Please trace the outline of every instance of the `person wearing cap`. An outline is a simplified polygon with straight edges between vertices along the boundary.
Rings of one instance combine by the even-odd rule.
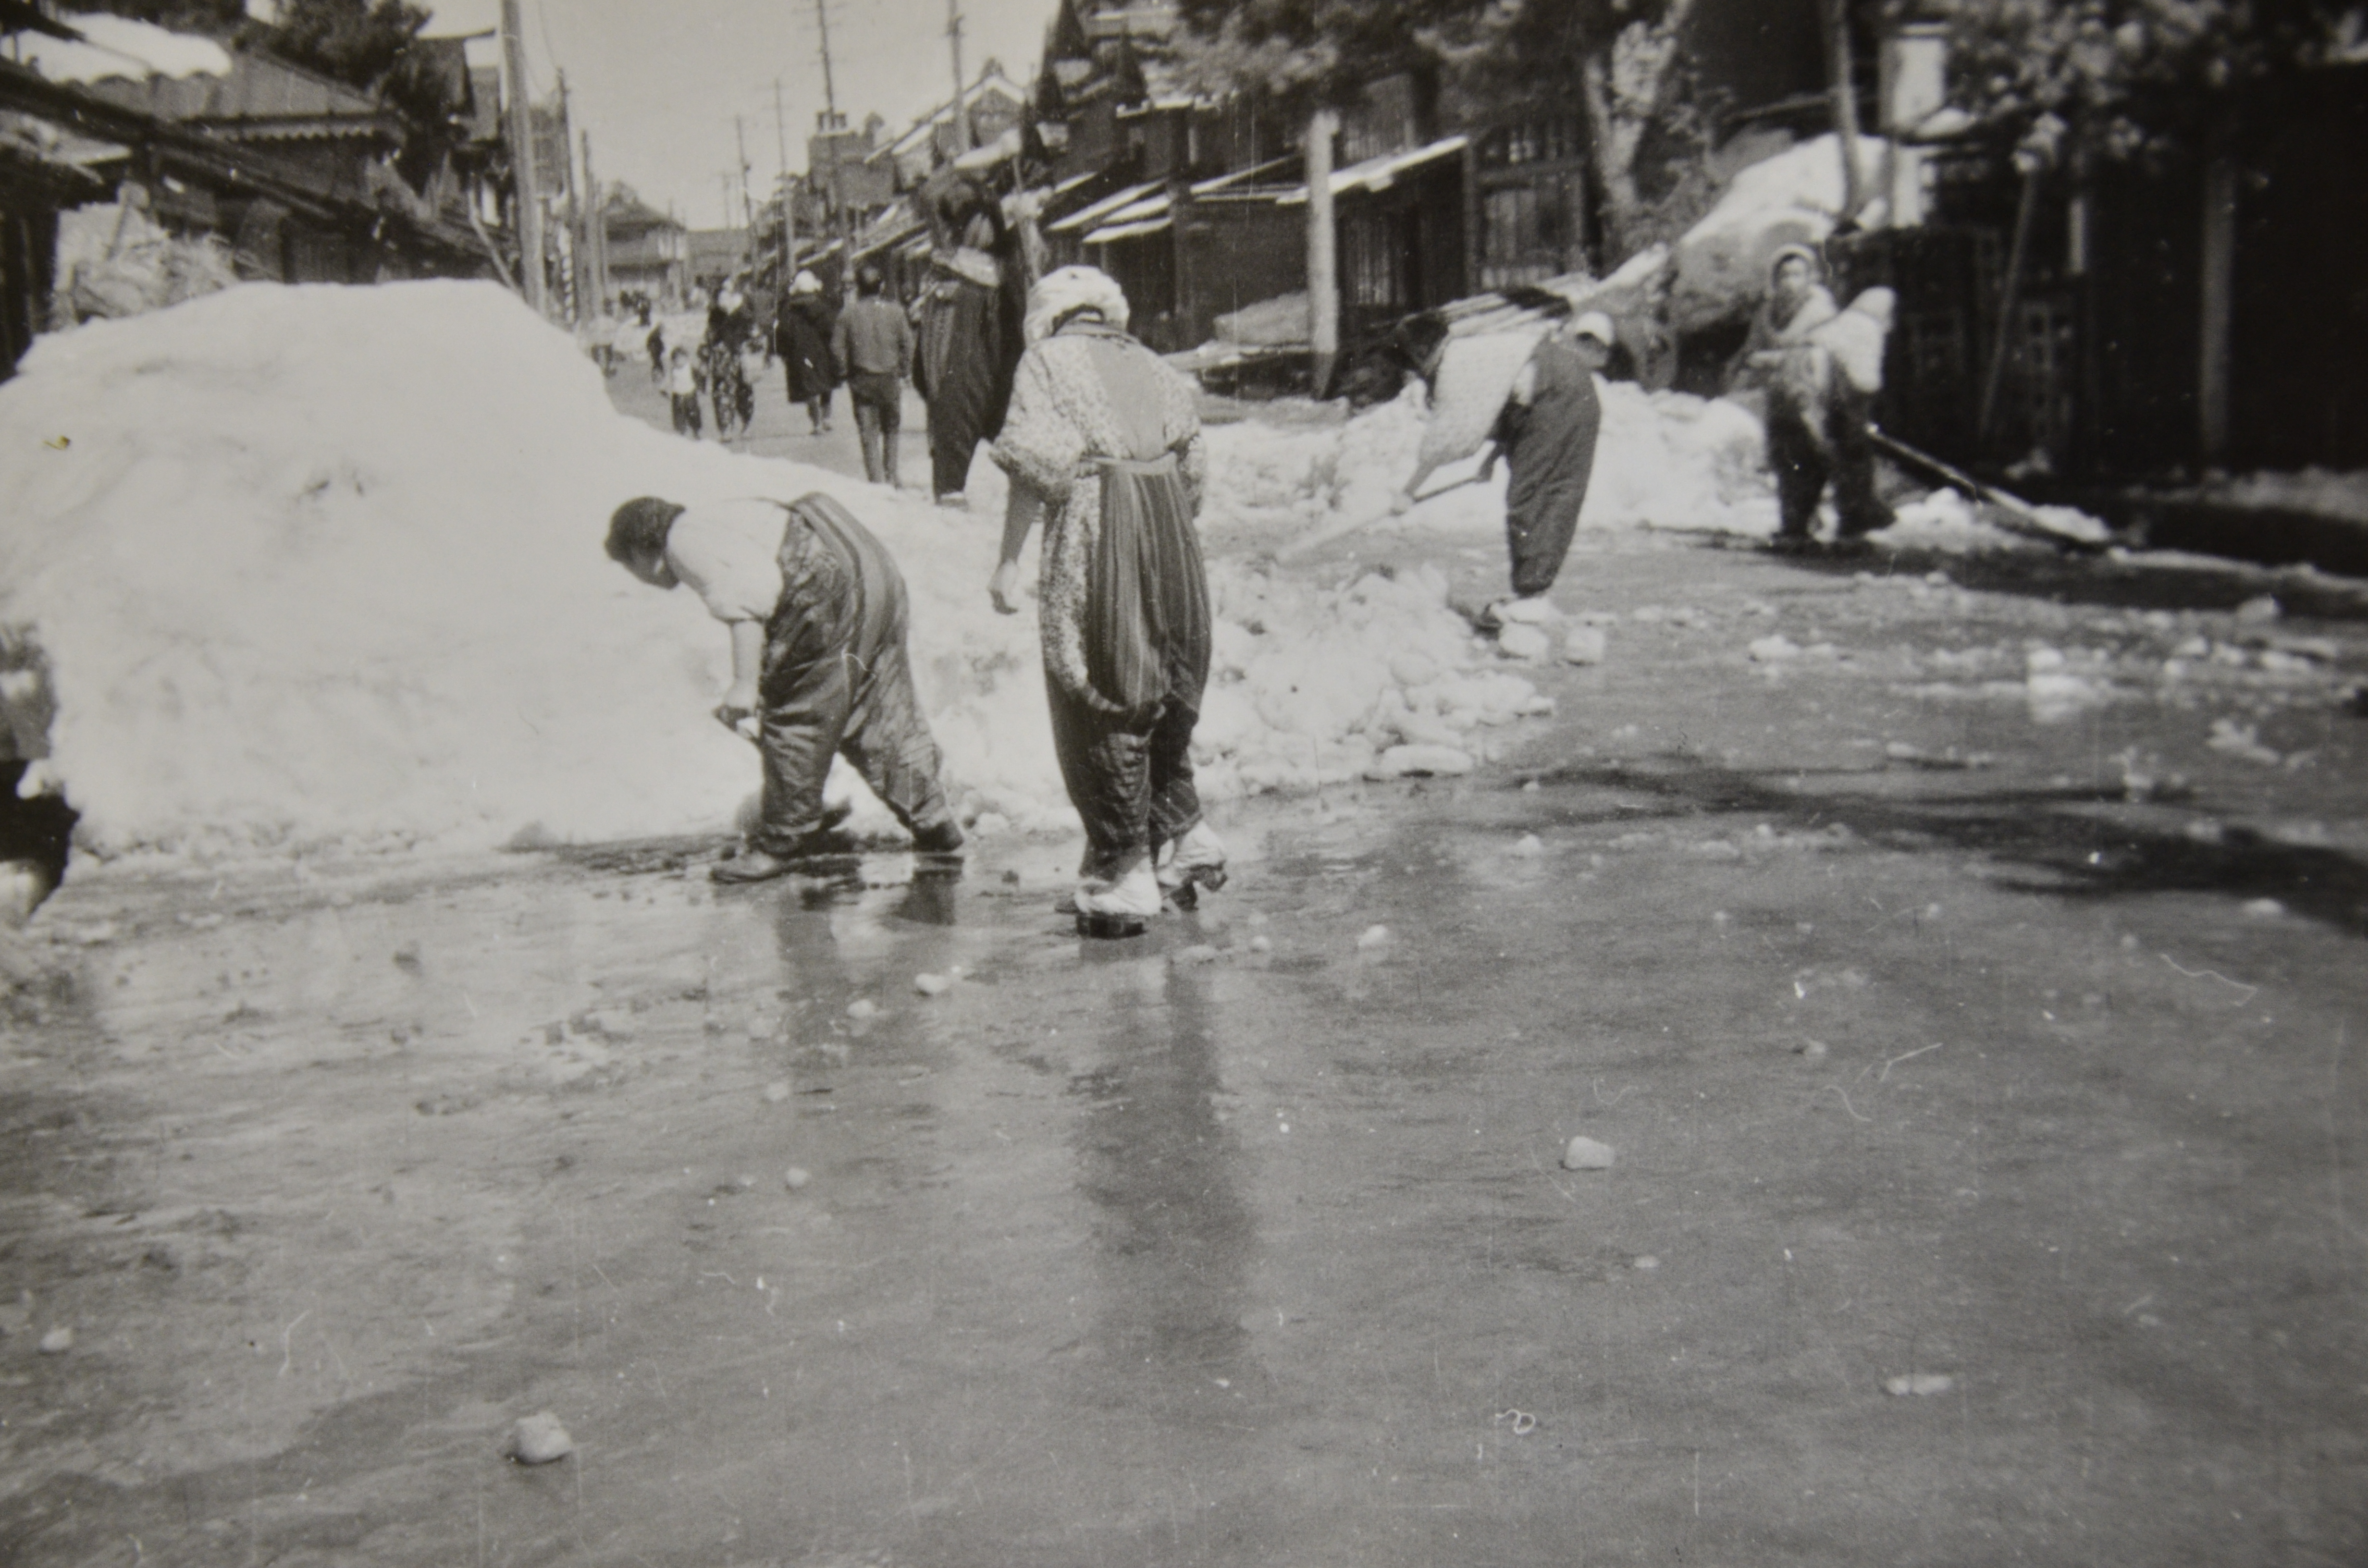
[[[817,492],[791,503],[752,497],[685,506],[655,495],[630,500],[613,513],[605,551],[638,580],[664,590],[688,584],[729,631],[734,675],[715,717],[744,735],[752,725],[764,768],[759,816],[746,852],[713,868],[715,881],[744,882],[843,868],[848,844],[834,834],[823,789],[833,756],[843,756],[913,836],[916,852],[951,857],[964,843],[939,781],[940,759],[913,686],[905,641],[908,615],[905,585],[885,548],[837,501]]]
[[[831,403],[837,381],[831,352],[833,320],[820,279],[810,270],[797,272],[776,319],[773,347],[784,364],[789,401],[806,409],[814,435],[831,430]]]
[[[1432,410],[1414,473],[1392,502],[1394,511],[1406,512],[1436,468],[1487,448],[1478,476],[1487,481],[1501,456],[1509,471],[1505,506],[1512,595],[1494,600],[1479,616],[1484,627],[1545,619],[1551,612],[1547,596],[1568,552],[1588,488],[1600,422],[1600,401],[1594,383],[1617,342],[1614,325],[1606,313],[1590,311],[1547,334],[1515,362],[1520,337],[1489,334],[1450,341],[1442,324],[1417,325],[1401,335],[1400,351],[1424,378]]]
[[[1030,291],[1022,329],[1026,341],[1003,431],[990,450],[1011,480],[1001,555],[988,588],[997,611],[1017,613],[1019,561],[1029,532],[1042,522],[1038,614],[1054,743],[1066,790],[1084,824],[1087,844],[1073,902],[1084,935],[1133,936],[1169,901],[1182,906],[1225,883],[1225,847],[1202,817],[1190,753],[1210,666],[1212,622],[1206,572],[1195,524],[1206,467],[1194,386],[1126,332],[1130,306],[1118,283],[1096,268],[1072,266],[1046,274]]]
[[[1840,540],[1853,539],[1889,526],[1895,517],[1877,493],[1869,428],[1872,392],[1879,388],[1883,342],[1890,323],[1892,297],[1889,290],[1870,290],[1843,312],[1824,283],[1820,258],[1806,245],[1786,244],[1770,256],[1768,293],[1730,374],[1730,384],[1758,384],[1766,391],[1766,449],[1779,499],[1778,548],[1799,548],[1810,542],[1821,495],[1831,480]]]

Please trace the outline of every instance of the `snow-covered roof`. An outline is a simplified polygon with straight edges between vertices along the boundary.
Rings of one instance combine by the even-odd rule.
[[[148,23],[109,14],[63,15],[57,19],[82,36],[81,41],[71,41],[31,31],[17,35],[21,62],[47,79],[60,83],[85,84],[109,78],[138,80],[229,75],[233,65],[230,53],[211,39],[176,32]]]
[[[1329,181],[1330,192],[1336,198],[1359,190],[1377,192],[1388,188],[1398,176],[1438,159],[1461,153],[1469,143],[1469,137],[1457,133],[1419,148],[1385,153],[1334,171]],[[1304,184],[1277,199],[1281,205],[1304,204],[1310,196]]]
[[[256,51],[243,50],[229,57],[226,72],[174,77],[158,74],[141,79],[112,77],[91,83],[92,91],[112,102],[174,122],[200,122],[241,140],[365,136],[400,137],[396,118],[372,97],[343,84]]]
[[[1047,226],[1046,233],[1066,233],[1087,228],[1099,222],[1107,217],[1141,200],[1151,193],[1161,188],[1159,182],[1146,182],[1123,188],[1070,214]]]

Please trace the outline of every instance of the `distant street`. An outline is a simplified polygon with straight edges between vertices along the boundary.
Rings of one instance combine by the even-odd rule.
[[[813,435],[805,409],[789,403],[783,372],[778,362],[767,367],[760,355],[750,355],[746,361],[757,401],[751,429],[730,443],[733,449],[760,456],[791,458],[860,479],[864,473],[855,417],[844,387],[834,393],[831,413],[832,429],[823,436]],[[927,496],[930,479],[926,402],[906,386],[899,452],[901,487]],[[667,400],[641,365],[621,369],[609,381],[611,400],[620,410],[664,429],[672,429]],[[703,441],[715,442],[712,406],[702,397]]]

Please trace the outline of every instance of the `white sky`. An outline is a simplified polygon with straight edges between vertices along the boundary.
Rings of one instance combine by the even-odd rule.
[[[719,177],[736,168],[734,114],[745,116],[751,188],[761,200],[780,167],[771,82],[780,76],[792,171],[804,167],[803,142],[825,102],[814,0],[520,0],[530,74],[538,97],[552,90],[554,67],[566,71],[575,129],[591,132],[596,171],[604,181],[623,180],[658,208],[669,205],[692,227],[716,227],[726,220]],[[855,127],[876,109],[896,131],[951,96],[946,0],[827,0],[837,106]],[[958,0],[963,16],[962,67],[971,80],[990,56],[1023,85],[1031,80],[1056,0]],[[497,27],[500,0],[420,0],[435,12],[428,33],[446,36]],[[731,221],[738,222],[736,186]]]

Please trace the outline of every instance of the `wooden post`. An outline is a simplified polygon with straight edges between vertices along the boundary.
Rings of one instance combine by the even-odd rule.
[[[2199,313],[2198,403],[2200,455],[2204,467],[2219,467],[2227,460],[2230,433],[2230,395],[2238,169],[2225,131],[2215,133],[2203,173],[2203,216]]]
[[[1331,186],[1334,139],[1339,127],[1337,111],[1326,108],[1315,110],[1308,122],[1304,160],[1308,188],[1306,254],[1310,342],[1313,354],[1313,395],[1320,399],[1327,395],[1338,358],[1340,299],[1337,262],[1337,237]]]
[[[526,301],[538,313],[547,315],[543,217],[537,187],[529,95],[520,20],[519,0],[501,0],[501,37],[509,103],[508,140],[514,169],[516,222],[515,233],[519,247],[519,279]]]
[[[558,147],[564,165],[568,250],[568,299],[565,302],[570,319],[582,319],[588,313],[584,301],[590,290],[581,210],[572,153],[574,142],[567,86],[563,71],[556,74],[559,101]]]
[[[1843,198],[1841,214],[1845,222],[1855,218],[1862,204],[1856,154],[1859,128],[1848,0],[1826,0],[1829,40],[1828,50],[1833,122],[1840,151]]]
[[[605,204],[600,186],[594,173],[588,130],[581,135],[583,170],[586,199],[586,218],[585,233],[589,250],[592,303],[595,313],[605,312],[609,296],[609,279],[608,274]]]
[[[2021,285],[2043,171],[2035,163],[2025,172],[2009,252],[2009,265],[1998,303],[1993,342],[1977,414],[1976,449],[1986,449],[1992,433],[1997,403],[2012,347],[2013,317]]]

